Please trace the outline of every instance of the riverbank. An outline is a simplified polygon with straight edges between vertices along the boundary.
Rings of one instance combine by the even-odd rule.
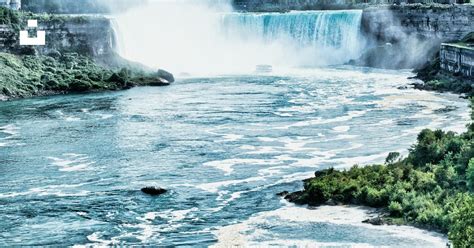
[[[433,230],[448,234],[450,239],[456,247],[467,247],[474,244],[474,222],[472,216],[474,212],[474,161],[473,157],[474,151],[471,145],[474,139],[474,124],[470,124],[467,131],[461,134],[436,130],[425,129],[418,135],[416,144],[410,148],[408,156],[402,159],[398,152],[390,153],[386,159],[385,164],[362,166],[356,165],[349,169],[340,171],[331,168],[315,172],[315,177],[304,180],[304,190],[288,194],[284,193],[286,199],[297,204],[307,204],[311,206],[328,205],[353,204],[378,208],[383,212],[377,217],[366,221],[375,225],[387,224],[393,224],[397,225],[406,224],[426,229]]]
[[[420,68],[414,71],[417,73],[416,78],[420,79],[424,82],[420,84],[415,84],[415,88],[423,90],[448,91],[469,96],[474,96],[474,76],[472,76],[474,64],[474,31],[462,39],[458,41],[451,43],[442,44],[439,52],[430,61]]]
[[[96,16],[76,16],[41,14],[36,14],[8,9],[1,7],[0,12],[0,30],[2,37],[2,44],[0,48],[0,100],[4,100],[36,96],[74,93],[78,93],[128,89],[137,86],[157,86],[168,85],[172,81],[165,71],[154,71],[140,64],[128,61],[119,56],[116,52],[117,41],[110,20],[104,17]],[[18,31],[26,28],[26,22],[29,18],[38,20],[39,28],[47,33],[45,46],[19,46]]]
[[[165,80],[156,72],[148,72],[123,68],[119,70],[109,69],[96,63],[89,57],[73,53],[58,54],[50,56],[40,55],[17,55],[6,53],[0,53],[0,100],[5,100],[35,96],[91,92],[128,89],[137,86],[161,86],[170,84]]]

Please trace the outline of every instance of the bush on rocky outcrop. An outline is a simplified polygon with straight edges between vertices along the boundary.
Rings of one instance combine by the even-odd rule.
[[[319,205],[328,203],[335,204],[357,204],[385,209],[389,216],[385,217],[387,223],[406,223],[447,233],[456,247],[467,247],[466,244],[473,245],[474,223],[474,124],[470,124],[467,132],[460,134],[438,130],[425,129],[417,136],[417,143],[411,148],[407,158],[400,160],[395,159],[393,153],[388,157],[386,165],[374,165],[362,167],[356,165],[348,170],[340,171],[331,168],[315,172],[315,177],[304,181],[304,190],[285,195],[286,199],[299,204]],[[474,105],[474,99],[470,104]]]
[[[81,92],[104,90],[111,90],[126,89],[136,85],[145,85],[154,78],[155,81],[160,80],[143,72],[133,74],[130,70],[124,69],[115,72],[100,66],[90,59],[90,58],[73,53],[56,54],[55,57],[39,55],[38,56],[24,55],[15,55],[4,53],[0,53],[0,94],[11,98],[54,93]],[[139,78],[148,78],[148,81],[140,81]]]

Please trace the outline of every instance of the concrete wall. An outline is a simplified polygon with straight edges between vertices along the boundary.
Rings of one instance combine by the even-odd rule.
[[[440,54],[440,65],[443,70],[450,73],[458,73],[469,78],[474,79],[474,47],[470,47],[462,46],[454,44],[442,44]]]

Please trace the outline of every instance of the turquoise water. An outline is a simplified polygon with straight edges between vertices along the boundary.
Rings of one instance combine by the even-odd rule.
[[[268,43],[276,40],[285,39],[290,39],[294,45],[305,47],[310,46],[321,49],[333,48],[348,50],[360,48],[361,39],[360,30],[362,14],[362,10],[344,10],[342,11],[295,11],[287,13],[234,13],[223,15],[222,20],[223,31],[230,33],[239,33],[262,38]]]
[[[364,164],[382,161],[389,151],[405,151],[414,141],[419,130],[428,126],[461,130],[468,119],[467,102],[455,96],[397,88],[410,82],[409,73],[348,68],[330,68],[279,72],[269,75],[230,76],[180,79],[170,87],[160,88],[141,87],[126,91],[81,95],[42,97],[0,103],[0,246],[19,245],[151,244],[156,245],[184,245],[199,246],[240,244],[249,245],[314,245],[344,247],[362,246],[425,247],[443,246],[444,237],[412,228],[398,227],[376,227],[359,222],[367,216],[368,210],[353,208],[324,208],[312,210],[287,203],[274,194],[286,190],[299,190],[302,185],[300,180],[309,176],[317,169],[331,167],[343,168],[356,163]],[[139,188],[152,185],[160,186],[170,190],[164,195],[155,198],[142,194]]]

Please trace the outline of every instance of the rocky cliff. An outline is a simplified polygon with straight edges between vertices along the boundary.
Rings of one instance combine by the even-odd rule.
[[[449,41],[458,40],[474,30],[474,5],[412,5],[398,6],[394,5],[389,7],[372,7],[364,9],[362,19],[362,27],[364,32],[378,40],[384,42],[401,42],[409,36],[415,36],[420,39],[434,39],[442,41]]]
[[[115,36],[111,22],[108,18],[96,16],[77,16],[73,17],[59,16],[53,17],[43,16],[39,16],[38,21],[38,30],[46,30],[46,45],[32,47],[19,45],[19,29],[25,29],[24,19],[20,20],[20,25],[1,25],[0,30],[2,32],[3,42],[0,51],[7,52],[32,54],[31,53],[47,54],[57,52],[76,52],[80,54],[96,57],[114,53],[115,47]],[[34,36],[35,31],[33,29],[30,36]]]
[[[260,12],[269,11],[275,11],[279,12],[293,10],[314,10],[337,9],[359,8],[358,9],[366,8],[370,6],[374,6],[399,4],[452,4],[456,3],[460,4],[469,3],[469,2],[474,3],[474,0],[233,0],[234,7],[238,10],[249,11],[256,11]]]
[[[435,56],[439,51],[440,46],[442,42],[456,41],[462,38],[474,30],[474,5],[410,5],[398,6],[372,7],[364,9],[362,17],[362,31],[369,42],[369,47],[374,47],[366,52],[357,63],[361,65],[390,68],[414,68],[422,65]]]

